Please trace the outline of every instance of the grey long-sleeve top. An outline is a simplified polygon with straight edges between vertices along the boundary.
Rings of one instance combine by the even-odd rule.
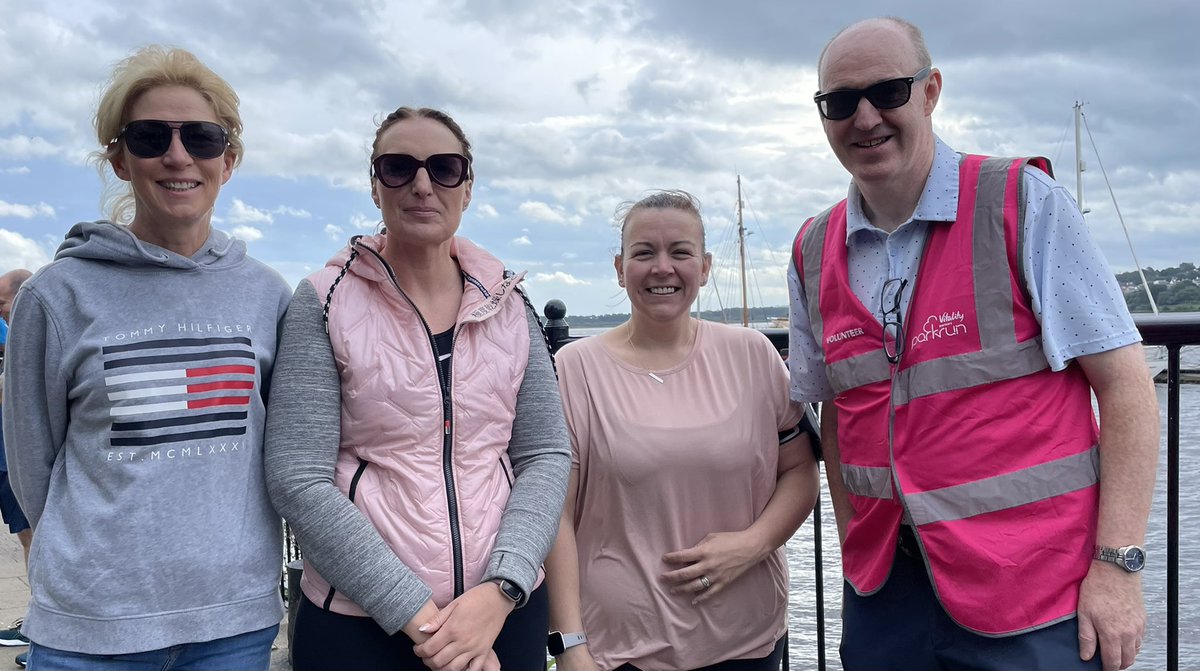
[[[322,304],[312,284],[305,279],[297,288],[284,320],[281,341],[276,360],[266,428],[265,456],[268,490],[277,509],[294,531],[306,558],[328,582],[365,610],[391,635],[407,623],[431,597],[432,591],[398,558],[375,528],[334,483],[334,472],[340,446],[341,398],[340,379],[330,342],[322,321]],[[536,580],[536,571],[511,575],[517,562],[500,563],[503,555],[521,556],[531,568],[540,565],[554,542],[570,467],[570,445],[555,377],[540,328],[530,313],[530,357],[518,395],[508,453],[515,477],[484,579],[505,578],[530,593]]]

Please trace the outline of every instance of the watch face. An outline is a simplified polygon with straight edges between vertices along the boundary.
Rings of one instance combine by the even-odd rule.
[[[1145,553],[1140,547],[1132,546],[1125,549],[1123,559],[1124,568],[1131,572],[1136,572],[1143,569],[1145,562]]]
[[[549,634],[547,647],[550,655],[555,656],[562,655],[565,651],[564,644],[561,632],[555,631]]]
[[[500,580],[498,583],[501,590],[511,601],[519,603],[524,596],[524,592],[516,585],[507,580]]]

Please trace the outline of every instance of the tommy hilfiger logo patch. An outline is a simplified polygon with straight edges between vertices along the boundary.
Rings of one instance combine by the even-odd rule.
[[[250,337],[216,337],[212,338],[171,338],[104,347],[105,388],[113,421],[109,443],[113,449],[134,448],[197,441],[211,442],[219,438],[246,435],[248,410],[256,383],[256,363]]]

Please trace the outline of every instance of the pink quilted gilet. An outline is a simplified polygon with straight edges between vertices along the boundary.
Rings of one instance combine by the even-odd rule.
[[[465,590],[480,584],[511,489],[512,472],[507,453],[517,396],[527,363],[530,343],[524,304],[515,289],[522,275],[505,278],[501,262],[466,239],[456,236],[451,245],[465,278],[452,358],[451,421],[445,424],[431,336],[420,316],[394,283],[384,261],[371,251],[382,251],[384,234],[358,239],[359,253],[335,289],[328,311],[328,331],[342,386],[341,443],[334,483],[347,495],[360,468],[352,499],[400,559],[433,590],[435,604],[444,608],[455,596],[455,541],[461,549],[461,574]],[[366,612],[332,587],[306,562],[301,589],[310,600],[341,614],[364,616]],[[309,279],[323,301],[351,252],[347,246]],[[445,431],[451,434],[450,459],[444,459]]]

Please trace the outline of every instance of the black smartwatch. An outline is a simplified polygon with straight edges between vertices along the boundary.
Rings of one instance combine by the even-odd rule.
[[[583,644],[587,642],[586,636],[583,632],[565,634],[558,631],[553,631],[549,633],[547,644],[547,649],[552,656],[557,656],[561,655],[568,649]]]
[[[491,580],[498,585],[502,593],[515,604],[520,604],[524,600],[525,594],[523,590],[515,584],[505,579],[498,578]]]
[[[1134,545],[1116,548],[1096,545],[1094,559],[1116,564],[1126,571],[1131,573],[1141,571],[1145,564],[1145,552],[1143,548]]]

